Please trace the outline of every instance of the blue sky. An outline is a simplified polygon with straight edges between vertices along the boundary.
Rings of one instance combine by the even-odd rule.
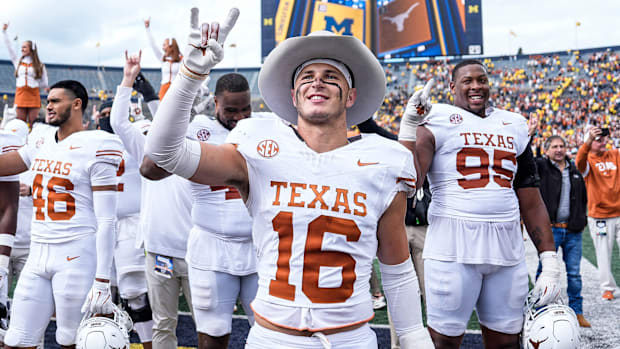
[[[142,19],[151,17],[151,30],[159,44],[166,37],[175,37],[181,44],[185,45],[189,20],[189,9],[196,5],[201,11],[200,21],[222,20],[231,6],[237,6],[241,12],[239,20],[227,40],[227,46],[235,42],[236,48],[226,47],[225,59],[219,67],[260,67],[260,0],[179,0],[139,0],[129,1],[109,0],[105,1],[63,0],[52,1],[34,0],[1,0],[0,23],[10,23],[8,32],[11,38],[17,36],[19,41],[34,39],[39,48],[40,56],[44,63],[58,63],[91,65],[122,66],[124,49],[135,52],[143,49],[143,67],[160,67],[148,43]],[[484,48],[487,55],[497,55],[517,52],[517,47],[522,47],[525,53],[531,53],[589,47],[620,45],[620,33],[617,29],[617,18],[620,13],[620,1],[591,0],[587,1],[543,0],[482,0]],[[8,59],[8,54],[4,44],[0,44],[0,59]],[[574,26],[577,21],[582,22],[580,27]],[[509,35],[512,29],[516,36]]]

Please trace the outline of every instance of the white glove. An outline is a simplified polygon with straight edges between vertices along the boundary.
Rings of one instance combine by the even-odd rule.
[[[532,291],[533,296],[537,299],[534,306],[543,306],[553,302],[556,300],[560,293],[560,274],[561,276],[560,260],[555,251],[546,251],[541,253],[539,257],[542,265],[542,271],[537,280]]]
[[[114,304],[111,298],[110,286],[110,282],[102,282],[95,280],[82,307],[81,312],[84,313],[88,311],[93,314],[109,314],[113,312],[114,308]]]
[[[435,347],[430,336],[428,329],[424,327],[422,327],[414,331],[408,333],[399,337],[400,347],[402,349],[434,349]]]
[[[199,80],[206,78],[212,68],[222,60],[224,56],[223,44],[230,31],[234,25],[239,15],[239,10],[236,8],[232,8],[222,26],[217,22],[209,23],[203,23],[199,28],[198,21],[199,10],[196,8],[191,8],[190,33],[188,39],[188,45],[184,55],[181,72],[191,78]]]
[[[404,113],[401,119],[399,134],[398,139],[408,141],[416,142],[416,131],[419,124],[430,111],[432,106],[429,96],[431,90],[435,83],[434,79],[431,78],[426,84],[423,89],[416,91],[409,100]]]

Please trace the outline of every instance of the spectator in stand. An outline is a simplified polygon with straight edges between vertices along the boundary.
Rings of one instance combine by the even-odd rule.
[[[157,59],[162,62],[161,72],[162,78],[159,93],[159,99],[162,100],[168,89],[174,77],[177,75],[182,57],[176,39],[171,37],[165,39],[161,51],[159,48],[150,30],[150,18],[143,21],[144,23],[150,44]]]
[[[587,223],[586,216],[587,194],[584,179],[575,166],[566,155],[566,141],[560,136],[555,135],[548,138],[544,144],[546,157],[536,157],[537,168],[540,178],[540,191],[551,221],[556,250],[562,247],[564,261],[567,273],[567,292],[569,299],[569,305],[577,316],[578,323],[582,327],[592,327],[583,315],[581,290],[582,286],[580,271],[580,266],[582,254],[582,232]],[[541,266],[539,262],[537,278],[541,271]]]
[[[30,128],[34,121],[38,117],[41,105],[40,88],[44,88],[46,92],[49,91],[47,73],[45,67],[40,61],[36,45],[30,40],[24,41],[21,46],[21,57],[18,57],[13,48],[7,32],[9,23],[4,23],[2,27],[3,37],[6,46],[11,60],[15,68],[16,86],[15,101],[17,118],[26,122]]]
[[[617,286],[611,271],[611,262],[614,240],[620,245],[620,199],[620,175],[618,169],[620,165],[620,154],[618,149],[608,150],[609,133],[598,127],[592,127],[587,134],[587,138],[577,153],[577,167],[584,177],[587,189],[588,201],[588,226],[595,246],[603,299],[614,300],[614,292]]]

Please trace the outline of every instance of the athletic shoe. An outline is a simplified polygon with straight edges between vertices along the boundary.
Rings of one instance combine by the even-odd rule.
[[[582,314],[577,314],[577,319],[580,326],[580,327],[589,328],[591,327],[591,325],[585,318]]]
[[[387,305],[385,298],[382,294],[381,296],[372,296],[373,305],[373,309],[376,310],[383,308]]]

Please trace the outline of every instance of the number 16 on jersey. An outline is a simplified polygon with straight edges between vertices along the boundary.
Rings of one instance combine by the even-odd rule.
[[[356,277],[355,270],[356,261],[349,253],[334,251],[323,251],[321,248],[325,232],[342,235],[346,237],[347,242],[357,242],[360,238],[361,232],[354,220],[324,215],[320,215],[309,223],[308,226],[303,257],[302,293],[313,303],[343,303],[353,294]],[[289,284],[290,268],[290,261],[292,253],[293,238],[295,234],[293,230],[293,212],[281,211],[272,219],[273,230],[279,234],[277,268],[275,278],[269,283],[269,295],[291,301],[295,300],[296,285]],[[340,286],[333,288],[319,287],[319,275],[321,267],[342,267],[342,282]]]

